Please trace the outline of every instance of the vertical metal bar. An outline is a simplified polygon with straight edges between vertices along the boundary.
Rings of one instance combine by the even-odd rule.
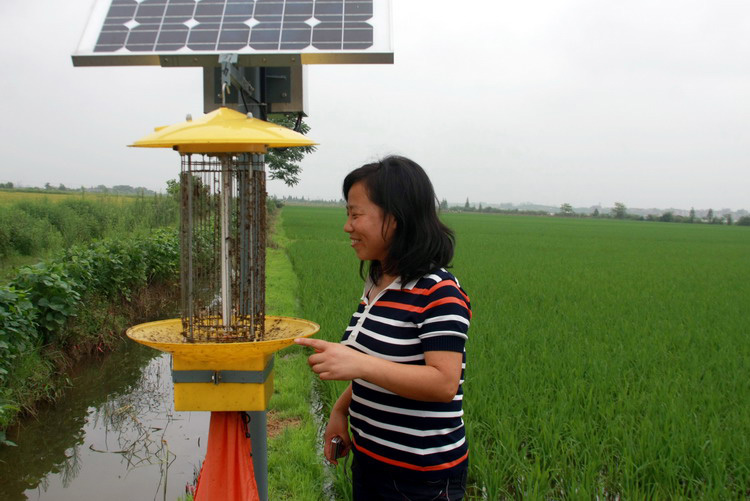
[[[248,312],[249,318],[249,330],[248,335],[250,339],[257,340],[256,331],[256,307],[257,295],[256,284],[257,280],[256,263],[257,259],[255,249],[257,238],[256,232],[257,228],[257,220],[258,216],[256,208],[256,202],[255,167],[256,155],[250,156],[250,168],[248,174],[249,187],[248,190],[248,213],[250,221],[250,226],[248,234],[248,246],[246,250],[249,260],[249,276],[250,280],[248,284],[249,296],[249,308]]]
[[[187,250],[187,300],[188,334],[188,338],[192,343],[194,340],[194,323],[195,319],[194,304],[195,303],[194,290],[193,257],[194,248],[193,243],[194,238],[193,231],[193,213],[194,209],[193,188],[192,155],[188,154],[187,163],[187,188],[187,206],[186,210],[187,218],[186,241],[185,249]]]
[[[232,186],[231,157],[228,155],[222,155],[221,160],[222,167],[221,174],[222,185],[221,190],[221,286],[222,312],[222,318],[225,331],[227,331],[232,323],[232,319],[231,274],[232,272],[230,252],[231,246],[231,234],[230,230],[231,218],[231,196]]]
[[[181,168],[179,181],[180,209],[180,231],[179,235],[180,251],[180,275],[181,297],[181,311],[182,333],[187,340],[188,336],[188,266],[187,262],[189,238],[187,234],[188,222],[187,211],[189,207],[187,196],[187,178],[186,169],[187,161],[186,156],[181,156]]]
[[[256,340],[262,340],[264,336],[265,318],[265,266],[266,234],[266,196],[264,161],[264,154],[254,154],[253,159],[253,178],[254,200],[254,209],[256,220],[254,225],[253,254],[254,289],[253,314],[253,321]]]
[[[239,162],[238,179],[240,180],[239,209],[239,222],[241,241],[238,249],[240,257],[240,305],[242,318],[246,329],[243,333],[243,337],[247,337],[247,329],[252,327],[252,322],[250,296],[252,283],[252,275],[250,271],[250,236],[252,215],[250,209],[250,199],[251,195],[250,190],[252,172],[249,167],[249,157],[246,153],[239,156]]]
[[[250,416],[249,429],[251,437],[252,457],[259,497],[260,501],[268,501],[268,471],[267,448],[267,411],[249,411],[246,413]]]

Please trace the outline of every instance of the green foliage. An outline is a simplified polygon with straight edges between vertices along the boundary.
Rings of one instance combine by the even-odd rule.
[[[142,196],[115,201],[93,197],[85,198],[67,194],[58,203],[45,199],[19,199],[11,204],[0,206],[0,261],[13,255],[34,256],[109,236],[131,234],[138,230],[174,225],[178,217],[178,205],[172,197],[159,195],[146,197]]]
[[[17,290],[25,291],[29,300],[35,306],[37,323],[40,342],[44,344],[54,341],[60,341],[55,337],[62,332],[62,328],[69,317],[75,315],[75,310],[81,296],[77,291],[79,284],[72,280],[62,263],[51,262],[47,263],[43,262],[36,265],[21,268],[17,277],[10,284]]]
[[[614,207],[610,210],[613,217],[619,219],[623,219],[627,217],[627,210],[626,205],[620,202],[616,202]]]
[[[80,291],[91,291],[103,294],[110,299],[121,296],[129,299],[132,291],[145,285],[157,281],[170,280],[177,276],[179,261],[179,247],[175,230],[154,230],[147,236],[125,239],[108,239],[96,242],[87,247],[76,246],[64,251],[63,258],[69,275],[76,280]]]
[[[10,367],[19,354],[28,349],[33,345],[36,335],[36,311],[28,297],[26,292],[17,290],[11,286],[0,286],[0,386],[3,386]],[[0,408],[0,413],[4,412]]]
[[[62,234],[46,219],[39,218],[16,206],[0,207],[0,260],[13,254],[28,255],[34,255],[48,249],[60,246],[63,242]]]
[[[9,287],[0,288],[0,332],[15,336],[12,340],[13,347],[0,345],[3,349],[23,350],[28,339],[45,344],[52,342],[64,345],[64,327],[68,319],[74,316],[83,294],[97,294],[111,300],[120,297],[130,298],[133,291],[150,283],[176,279],[179,262],[179,247],[175,230],[156,230],[149,235],[128,239],[105,239],[86,246],[74,246],[63,252],[59,260],[43,262],[36,265],[21,268]],[[0,338],[8,344],[8,339]]]
[[[175,179],[171,179],[166,182],[167,186],[166,191],[167,196],[179,203],[180,199],[180,185],[179,180]]]
[[[746,216],[741,216],[737,221],[736,225],[743,226],[750,226],[750,216],[744,215]]]
[[[299,182],[299,177],[301,170],[299,164],[306,154],[312,153],[316,150],[316,146],[303,146],[301,147],[275,148],[270,150],[266,155],[266,164],[270,179],[279,179],[289,186],[293,186]],[[296,123],[296,117],[292,115],[282,114],[268,116],[269,121],[294,130]],[[300,124],[299,132],[303,134],[307,134],[311,128],[303,121]]]
[[[659,221],[664,222],[674,222],[675,218],[673,212],[669,211],[666,211],[668,212],[664,212],[659,218]]]
[[[121,332],[123,317],[109,310],[113,303],[131,298],[133,292],[149,284],[169,282],[176,280],[179,263],[179,248],[176,230],[156,230],[151,233],[126,239],[118,238],[101,240],[86,246],[74,246],[66,250],[56,259],[21,268],[13,281],[7,286],[0,287],[0,430],[21,408],[28,408],[37,400],[52,397],[60,388],[49,376],[54,373],[53,359],[63,357],[61,350],[71,348],[78,349],[79,344],[93,341],[95,345],[103,341],[101,331],[109,325],[118,327],[115,332]],[[72,317],[81,317],[81,321],[71,323]]]
[[[4,384],[0,386],[0,429],[6,429],[20,411],[32,409],[35,402],[39,400],[51,400],[59,393],[61,385],[56,383],[53,359],[56,355],[49,353],[43,355],[40,349],[27,349],[20,353],[12,364],[12,369],[6,376]]]
[[[575,213],[571,204],[567,203],[563,203],[560,207],[560,213],[558,213],[562,216],[570,217],[575,215]]]

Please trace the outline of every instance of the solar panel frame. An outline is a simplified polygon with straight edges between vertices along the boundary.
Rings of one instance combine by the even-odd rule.
[[[72,56],[74,66],[113,66],[134,65],[197,66],[216,65],[216,55],[229,52],[239,54],[238,64],[245,66],[288,66],[292,64],[337,64],[392,63],[390,0],[95,0],[89,21],[76,51]]]

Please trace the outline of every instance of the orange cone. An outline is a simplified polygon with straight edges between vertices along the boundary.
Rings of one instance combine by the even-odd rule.
[[[211,416],[206,456],[197,481],[194,501],[259,501],[259,497],[255,477],[251,454],[251,445],[243,412],[212,412]]]

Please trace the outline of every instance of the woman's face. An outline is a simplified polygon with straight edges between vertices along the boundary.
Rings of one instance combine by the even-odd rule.
[[[350,237],[351,244],[360,260],[375,260],[383,262],[387,255],[393,236],[396,224],[395,219],[390,215],[386,217],[382,209],[370,200],[364,182],[357,182],[349,189],[347,204],[347,220],[343,230],[348,233]]]

